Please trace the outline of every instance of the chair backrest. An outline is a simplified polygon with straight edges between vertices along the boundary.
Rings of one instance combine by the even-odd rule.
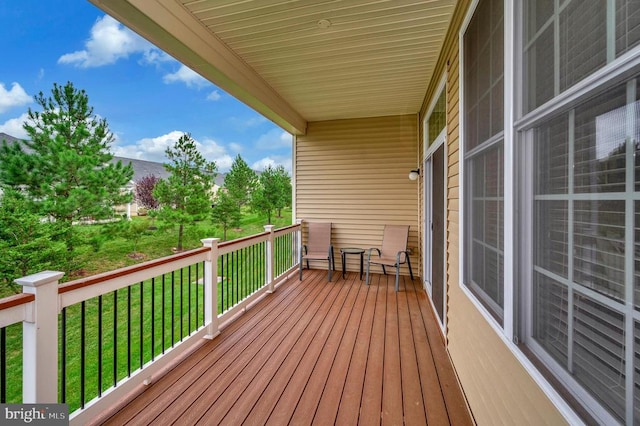
[[[307,248],[308,252],[327,252],[331,244],[331,237],[332,223],[324,223],[308,222],[308,237]]]
[[[381,257],[395,257],[399,251],[406,251],[408,239],[409,229],[409,225],[385,225],[381,250]],[[405,256],[403,255],[400,260],[403,263],[405,259]]]

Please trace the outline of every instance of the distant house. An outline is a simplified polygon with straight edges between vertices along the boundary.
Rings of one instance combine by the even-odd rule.
[[[111,162],[116,163],[120,160],[124,165],[131,164],[134,172],[131,179],[124,189],[134,194],[134,199],[126,208],[127,216],[136,215],[140,210],[135,198],[135,190],[136,182],[147,176],[153,175],[162,179],[167,179],[170,175],[162,163],[114,156]],[[224,183],[225,174],[218,174],[216,177],[213,189],[215,193]],[[121,207],[116,209],[117,212],[123,212]]]
[[[131,179],[122,190],[134,194],[134,200],[129,205],[116,207],[116,212],[122,214],[126,212],[127,216],[136,215],[138,211],[138,206],[135,197],[135,188],[136,182],[146,176],[153,175],[162,179],[168,178],[170,174],[165,168],[163,163],[122,157],[114,156],[111,162],[116,163],[120,160],[124,165],[131,164],[134,172]],[[20,143],[21,139],[15,137],[2,132],[0,132],[0,144],[3,140],[10,144]],[[215,193],[224,183],[225,174],[220,173],[216,177],[213,189]]]

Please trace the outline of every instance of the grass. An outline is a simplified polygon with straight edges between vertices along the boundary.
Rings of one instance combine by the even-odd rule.
[[[202,325],[204,316],[204,292],[202,286],[203,266],[194,266],[146,281],[66,308],[64,314],[66,332],[64,358],[66,385],[62,386],[62,331],[59,346],[60,374],[59,391],[72,412],[164,351]],[[148,260],[172,254],[177,239],[175,230],[158,225],[158,229],[148,232],[139,239],[136,252],[143,255],[143,259],[132,258],[133,243],[122,237],[113,237],[103,243],[88,261],[82,271],[83,275],[92,275]],[[264,273],[264,259],[259,249],[249,247],[219,259],[218,268],[222,280],[218,285],[218,312],[220,313],[262,285]],[[7,403],[18,403],[22,402],[22,328],[19,323],[6,328],[7,340]],[[184,249],[201,247],[200,238],[222,236],[222,230],[204,222],[187,229],[184,242]],[[263,218],[250,214],[245,216],[239,229],[229,230],[227,234],[228,240],[263,232]],[[80,232],[100,234],[105,231],[109,225],[84,225]],[[277,229],[291,224],[291,212],[287,209],[284,216],[274,221]],[[288,267],[286,259],[290,253],[285,252],[275,270],[282,271]],[[283,240],[280,247],[291,247],[292,240]],[[151,221],[146,216],[136,221]],[[58,330],[62,330],[62,314]],[[85,382],[82,396],[81,382]]]

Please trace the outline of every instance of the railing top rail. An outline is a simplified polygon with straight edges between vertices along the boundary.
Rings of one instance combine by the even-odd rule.
[[[294,224],[284,227],[280,228],[275,231],[280,232],[286,232],[286,231],[295,229],[300,228],[301,225],[299,224]]]
[[[294,225],[285,226],[284,228],[276,229],[274,233],[277,237],[281,235],[290,233],[290,232],[300,228],[300,224],[296,223],[292,224]]]
[[[2,310],[21,305],[29,303],[35,301],[35,295],[28,293],[21,293],[23,294],[18,294],[0,299],[0,310]]]
[[[263,233],[256,234],[249,236],[236,239],[220,243],[217,247],[222,248],[227,247],[233,245],[238,245],[253,240],[257,240],[269,234],[269,232],[261,232]]]
[[[59,294],[69,292],[81,288],[97,284],[113,279],[129,275],[153,267],[162,265],[183,259],[209,252],[210,248],[206,247],[203,247],[149,261],[123,268],[72,281],[60,285],[58,289]]]

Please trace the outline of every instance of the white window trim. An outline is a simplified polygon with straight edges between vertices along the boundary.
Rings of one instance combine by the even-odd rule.
[[[464,283],[465,247],[466,238],[464,225],[465,215],[465,180],[464,137],[465,133],[464,104],[464,35],[480,0],[472,0],[459,32],[459,68],[458,72],[459,94],[459,196],[459,276],[458,287],[480,313],[512,354],[568,423],[574,425],[584,425],[582,420],[513,341],[514,321],[514,310],[513,285],[515,277],[515,260],[512,249],[509,255],[509,263],[504,259],[504,278],[505,282],[503,328]],[[514,224],[515,208],[514,162],[515,156],[513,145],[516,130],[520,127],[520,123],[515,121],[516,102],[515,97],[522,98],[520,90],[514,94],[515,56],[515,31],[514,24],[517,11],[511,1],[504,0],[504,15],[505,35],[504,46],[505,62],[504,83],[505,103],[504,108],[506,121],[504,143],[505,178],[504,196],[505,213],[504,248],[506,253],[508,247],[515,248]],[[546,104],[539,108],[538,112],[542,111]],[[507,203],[509,207],[509,216],[507,216]],[[509,227],[510,233],[507,233],[507,222]],[[507,189],[507,181],[511,182]],[[509,150],[507,155],[507,145],[509,145]],[[507,271],[508,264],[511,271]],[[505,201],[510,197],[509,203]],[[507,294],[507,281],[509,289]]]
[[[426,181],[426,172],[425,163],[435,152],[440,146],[444,145],[444,157],[445,161],[444,168],[444,177],[443,181],[444,187],[444,195],[445,216],[446,218],[448,178],[447,167],[448,150],[447,139],[447,126],[446,121],[443,129],[430,146],[428,144],[428,121],[440,97],[444,92],[446,88],[447,74],[446,70],[442,76],[438,85],[434,92],[435,94],[429,105],[423,121],[423,156],[421,164],[425,174],[425,183]],[[446,340],[447,326],[447,317],[448,305],[446,302],[446,298],[448,282],[446,279],[446,269],[447,263],[445,254],[443,269],[444,279],[444,290],[443,322],[438,321],[444,337]],[[423,231],[423,254],[430,253],[430,249],[427,248],[427,236]],[[429,300],[434,311],[437,312],[432,300],[432,292],[427,288],[424,282],[425,289],[429,294]],[[425,201],[427,198],[428,193],[426,182],[423,189],[423,195]],[[426,259],[423,259],[423,268],[426,276],[427,271],[425,267],[427,263]],[[446,248],[446,231],[443,243]],[[427,211],[423,211],[423,215],[426,219],[427,215]],[[425,203],[420,207],[426,209]],[[425,220],[421,225],[425,227]]]
[[[435,91],[435,95],[431,101],[428,108],[423,121],[423,155],[422,162],[424,162],[428,156],[432,154],[434,150],[428,144],[428,121],[436,105],[439,98],[442,94],[446,86],[446,77],[447,75],[445,71]],[[445,125],[443,130],[434,140],[434,142],[438,140],[446,130],[447,126],[445,121]]]

